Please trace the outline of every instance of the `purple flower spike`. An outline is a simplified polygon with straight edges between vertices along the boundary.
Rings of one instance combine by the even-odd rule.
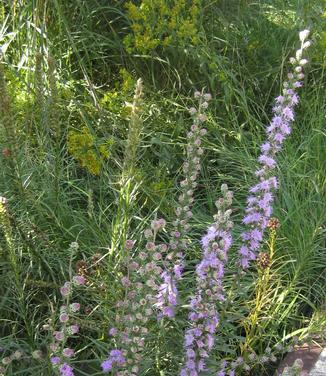
[[[197,185],[196,181],[199,175],[200,169],[200,158],[204,150],[200,147],[201,143],[201,137],[206,134],[206,129],[201,127],[203,122],[208,118],[202,113],[208,108],[208,101],[211,100],[211,94],[196,92],[194,97],[199,100],[199,105],[198,109],[192,108],[189,111],[193,118],[193,124],[190,131],[187,135],[187,158],[183,165],[183,171],[185,175],[185,179],[180,182],[181,189],[181,193],[179,197],[179,205],[176,210],[177,219],[174,223],[174,231],[172,231],[169,247],[170,251],[165,260],[165,269],[160,276],[162,280],[157,297],[157,306],[160,310],[158,317],[165,316],[172,319],[175,315],[175,308],[177,304],[177,298],[178,294],[177,285],[177,281],[181,279],[184,265],[184,251],[188,246],[187,234],[190,228],[189,221],[193,214],[191,208],[194,201],[193,194]]]
[[[59,364],[61,361],[60,357],[54,356],[56,357],[51,357],[50,361],[51,361],[52,364]]]
[[[102,362],[102,366],[103,372],[117,371],[116,375],[125,375],[131,370],[130,376],[138,374],[142,360],[144,347],[148,336],[148,330],[146,323],[151,319],[156,318],[153,307],[156,302],[156,297],[159,287],[157,281],[163,270],[157,263],[162,259],[162,252],[166,251],[164,244],[156,244],[156,239],[158,232],[162,231],[166,225],[166,221],[163,218],[151,221],[151,228],[147,228],[144,232],[146,240],[146,244],[138,254],[133,255],[133,259],[128,260],[128,276],[123,276],[122,281],[125,291],[125,298],[117,302],[116,306],[118,310],[116,317],[115,325],[109,331],[109,335],[115,338],[116,345],[121,350],[111,350],[107,359]],[[125,315],[121,316],[119,313],[122,307]]]
[[[71,281],[67,281],[60,289],[61,294],[65,299],[65,304],[61,305],[59,317],[60,330],[53,330],[54,342],[49,344],[50,354],[50,359],[56,375],[59,371],[61,376],[74,376],[73,368],[68,364],[69,358],[74,357],[74,350],[69,347],[64,347],[71,336],[78,333],[79,329],[78,325],[69,325],[71,322],[70,312],[76,314],[80,309],[80,303],[76,302],[73,302],[68,305],[69,300],[68,298],[72,296],[73,291],[76,285],[82,285],[86,282],[83,276],[74,276]],[[76,247],[77,242],[74,246]]]
[[[301,80],[304,76],[302,72],[302,66],[307,63],[306,59],[302,59],[303,51],[311,45],[305,41],[310,31],[305,30],[300,32],[301,48],[296,51],[296,58],[291,58],[290,61],[294,66],[293,72],[288,74],[288,81],[284,82],[282,95],[278,96],[275,100],[275,105],[273,108],[273,117],[269,125],[266,130],[267,135],[267,139],[261,146],[261,154],[258,159],[261,166],[254,174],[259,178],[259,183],[250,188],[250,195],[247,200],[247,206],[245,210],[245,215],[242,222],[247,228],[241,235],[243,242],[239,251],[239,264],[244,270],[250,266],[250,262],[256,259],[259,248],[263,239],[264,231],[272,214],[272,207],[274,192],[278,187],[277,177],[271,175],[277,164],[275,157],[280,150],[286,138],[291,132],[291,124],[294,120],[295,115],[294,110],[295,105],[300,101],[295,90],[303,85]]]
[[[111,350],[109,354],[109,357],[101,364],[103,372],[106,372],[104,373],[111,371],[115,366],[119,367],[125,364],[126,361],[124,356],[123,355],[121,350],[115,349],[116,350]]]
[[[195,296],[191,299],[189,316],[190,328],[186,330],[184,343],[185,349],[185,363],[180,373],[180,376],[186,376],[197,375],[206,370],[206,360],[214,345],[214,334],[219,321],[216,303],[218,301],[223,302],[224,298],[222,288],[222,279],[224,275],[224,266],[227,259],[227,254],[232,242],[231,231],[233,224],[230,220],[231,210],[227,208],[231,205],[233,194],[228,189],[226,185],[222,185],[221,191],[224,197],[217,201],[216,205],[218,209],[218,213],[214,217],[215,223],[207,229],[207,233],[202,239],[203,256],[201,262],[196,266],[197,282],[197,287]]]
[[[73,376],[75,375],[73,371],[73,368],[66,363],[64,363],[60,368],[60,372],[61,376]]]

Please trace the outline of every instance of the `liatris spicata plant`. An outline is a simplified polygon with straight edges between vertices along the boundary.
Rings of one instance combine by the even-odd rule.
[[[128,266],[128,275],[121,277],[121,283],[125,291],[125,298],[117,303],[118,312],[115,319],[115,326],[110,328],[109,335],[114,338],[118,348],[110,351],[107,359],[102,362],[102,366],[103,372],[120,369],[116,375],[135,375],[139,373],[143,350],[148,332],[147,324],[150,319],[156,319],[156,315],[153,309],[158,289],[158,285],[156,281],[162,272],[162,268],[157,265],[158,261],[162,259],[162,252],[166,251],[166,244],[155,245],[157,233],[164,228],[166,223],[164,219],[153,220],[150,228],[146,229],[144,233],[147,243],[144,251],[140,251],[135,257],[127,257]],[[134,246],[134,241],[130,240],[126,241],[125,248],[130,253]]]
[[[6,137],[6,141],[12,153],[16,154],[18,149],[17,140],[17,131],[14,122],[14,117],[12,111],[11,105],[11,101],[10,97],[8,93],[4,70],[3,65],[1,51],[0,53],[0,90],[1,94],[0,99],[0,117],[2,125],[3,125]]]
[[[43,67],[43,56],[41,52],[37,52],[35,56],[35,73],[34,77],[35,81],[34,87],[35,85],[35,101],[37,105],[37,109],[39,112],[39,124],[41,125],[43,120],[44,102],[44,88]]]
[[[200,169],[200,158],[203,153],[201,146],[201,136],[205,135],[207,131],[201,127],[204,121],[206,121],[206,116],[203,112],[207,109],[208,103],[211,99],[211,94],[205,93],[195,92],[195,98],[199,100],[198,110],[192,106],[189,111],[193,118],[193,124],[190,131],[187,135],[187,155],[186,160],[183,165],[183,171],[186,177],[180,182],[181,189],[181,193],[179,197],[179,205],[176,210],[176,214],[177,218],[174,223],[174,229],[171,233],[171,237],[169,247],[169,251],[164,263],[165,269],[161,275],[162,281],[157,299],[157,306],[160,310],[159,316],[165,316],[172,318],[175,314],[175,310],[178,292],[176,283],[181,278],[183,267],[184,250],[188,247],[187,234],[189,232],[190,226],[188,222],[192,215],[191,207],[194,201],[193,194],[197,185],[196,181],[199,175]]]
[[[111,254],[117,253],[119,249],[119,244],[123,246],[126,240],[130,222],[130,217],[129,213],[134,202],[139,184],[135,183],[134,174],[137,158],[137,150],[141,140],[142,122],[141,113],[142,105],[143,87],[142,80],[138,79],[136,84],[131,110],[128,134],[125,150],[123,165],[122,174],[119,184],[120,185],[119,196],[119,202],[116,216],[114,222],[112,231],[110,251]],[[119,253],[119,257],[124,256]]]
[[[218,211],[214,217],[215,223],[207,229],[207,233],[202,239],[203,256],[201,262],[197,265],[196,270],[197,289],[195,295],[191,300],[190,307],[189,319],[191,327],[186,331],[185,338],[185,364],[181,371],[180,376],[196,376],[201,372],[206,370],[206,360],[209,356],[214,344],[214,334],[219,321],[217,309],[217,302],[224,302],[222,283],[222,279],[224,275],[224,266],[227,259],[227,254],[232,242],[231,230],[234,224],[230,221],[231,209],[228,209],[232,203],[233,192],[229,191],[227,185],[223,183],[221,190],[223,197],[218,200],[216,204]]]
[[[73,368],[69,365],[69,361],[74,355],[74,350],[71,348],[66,346],[69,338],[79,332],[79,327],[73,320],[74,316],[80,309],[80,303],[76,302],[70,302],[74,286],[75,287],[84,285],[86,281],[84,277],[80,275],[76,275],[69,281],[65,282],[63,286],[60,288],[60,292],[64,300],[64,304],[60,308],[59,320],[61,324],[60,330],[54,330],[53,332],[54,342],[50,344],[51,356],[50,360],[54,370],[62,376],[74,376]],[[77,243],[72,243],[70,248],[76,247]]]
[[[302,374],[303,366],[303,361],[300,359],[296,359],[292,366],[290,367],[285,367],[282,373],[283,374],[278,374],[281,376],[299,376]]]
[[[239,264],[245,269],[249,267],[251,261],[256,259],[258,250],[263,239],[264,232],[272,213],[273,193],[278,187],[278,181],[273,172],[277,164],[275,157],[281,149],[286,138],[291,132],[291,124],[294,120],[294,107],[298,104],[299,100],[296,90],[302,86],[302,79],[304,78],[303,67],[308,61],[302,58],[304,50],[310,46],[310,41],[306,41],[309,34],[309,30],[303,30],[299,35],[301,43],[301,47],[296,52],[296,57],[291,57],[290,62],[294,67],[293,72],[288,74],[288,80],[283,83],[283,89],[282,94],[275,99],[275,105],[273,108],[273,118],[266,130],[267,136],[267,141],[261,145],[261,154],[258,159],[262,167],[256,171],[256,175],[259,179],[259,183],[250,188],[250,194],[247,200],[246,214],[243,221],[247,228],[241,235],[243,243],[239,251],[240,257]]]
[[[43,54],[41,50],[40,52],[36,52],[35,57],[34,85],[34,100],[35,104],[34,111],[35,123],[29,127],[29,133],[30,139],[33,144],[35,143],[38,136],[40,137],[39,143],[42,150],[42,154],[46,155],[45,154],[45,144],[47,133],[46,119],[45,102],[45,89],[44,84],[45,84],[43,64]],[[33,129],[33,125],[36,127]]]
[[[219,370],[215,376],[234,376],[242,374],[244,371],[246,374],[250,374],[250,371],[258,365],[265,365],[270,362],[274,363],[278,360],[274,352],[273,354],[271,347],[267,347],[263,353],[259,355],[252,351],[242,356],[237,357],[234,361],[221,360],[219,366]]]
[[[56,67],[56,62],[53,56],[48,56],[48,76],[50,92],[48,109],[49,113],[49,120],[51,128],[51,132],[53,133],[57,143],[60,141],[60,124],[58,121],[59,114],[58,111],[58,100],[59,100],[57,88],[57,82],[55,73]]]
[[[258,275],[255,284],[254,298],[252,300],[252,305],[250,309],[249,314],[243,321],[243,325],[245,332],[245,339],[241,346],[241,350],[242,354],[249,349],[255,348],[255,343],[258,342],[262,334],[261,329],[261,325],[259,325],[262,320],[266,322],[264,306],[265,308],[271,292],[271,283],[275,276],[271,268],[275,253],[276,231],[279,225],[279,222],[277,218],[271,218],[269,221],[267,226],[270,231],[270,235],[268,243],[268,252],[260,252],[257,259]]]
[[[135,164],[137,148],[138,148],[140,140],[140,136],[142,128],[142,121],[140,116],[140,112],[142,103],[143,87],[142,80],[138,79],[136,84],[133,102],[131,106],[130,124],[129,129],[127,142],[125,150],[124,165],[123,167],[124,173],[130,173],[133,169]]]

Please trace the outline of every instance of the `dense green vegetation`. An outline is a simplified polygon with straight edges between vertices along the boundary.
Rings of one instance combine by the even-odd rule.
[[[220,320],[206,375],[216,375],[223,360],[227,360],[237,375],[272,375],[280,359],[297,341],[321,343],[326,324],[326,91],[326,2],[322,0],[207,0],[143,0],[128,2],[121,0],[32,0],[0,1],[0,146],[2,151],[0,177],[0,360],[0,375],[57,375],[59,369],[51,364],[53,332],[60,329],[60,308],[65,299],[59,289],[76,275],[84,275],[87,284],[74,286],[72,300],[81,304],[80,311],[73,314],[73,322],[80,327],[79,333],[72,333],[65,347],[74,348],[75,354],[69,362],[77,375],[100,375],[102,362],[117,344],[108,332],[120,310],[116,306],[126,291],[120,280],[126,273],[130,255],[135,259],[146,243],[143,232],[156,218],[164,218],[168,224],[158,239],[166,243],[172,228],[184,173],[182,167],[186,154],[187,138],[192,122],[188,109],[197,105],[193,93],[197,90],[211,93],[205,126],[208,134],[202,138],[203,154],[190,223],[184,275],[179,284],[179,306],[175,319],[150,320],[144,351],[140,375],[178,376],[184,360],[184,334],[188,324],[189,299],[196,290],[195,268],[202,255],[200,242],[216,211],[214,203],[220,197],[220,186],[225,182],[234,194],[232,206],[233,242],[224,276],[225,304],[217,303]],[[261,144],[266,139],[265,128],[271,118],[274,97],[279,96],[290,65],[288,61],[298,47],[298,31],[311,29],[307,67],[292,132],[278,157],[277,173],[280,187],[276,194],[273,215],[281,223],[276,229],[267,231],[260,251],[271,258],[266,270],[255,261],[245,274],[240,272],[237,263],[244,212],[249,189],[257,180],[254,174]],[[135,248],[128,253],[125,246],[127,238],[135,241]],[[240,357],[252,367],[247,371]]]

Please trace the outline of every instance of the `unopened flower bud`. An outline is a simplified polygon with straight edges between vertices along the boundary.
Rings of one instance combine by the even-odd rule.
[[[62,351],[62,352],[64,356],[69,358],[73,356],[74,354],[74,350],[70,348],[64,348]]]
[[[133,240],[127,239],[125,243],[125,248],[128,250],[132,250],[132,249],[134,246],[135,242]]]
[[[13,360],[9,357],[4,357],[2,360],[2,364],[7,365],[11,363],[12,361]]]
[[[37,360],[41,359],[43,356],[43,354],[41,350],[36,350],[32,352],[32,357]]]
[[[302,56],[302,49],[300,49],[296,51],[296,58],[298,62],[301,58]]]
[[[17,360],[21,359],[21,358],[23,355],[24,354],[20,351],[19,350],[15,351],[12,355],[12,358]]]
[[[80,309],[80,303],[76,302],[70,304],[70,308],[72,312],[78,312]]]
[[[207,94],[203,94],[205,95],[203,96],[205,101],[209,101],[213,98],[212,97],[210,93],[205,93]]]
[[[64,313],[60,315],[59,318],[60,322],[65,323],[69,321],[69,315],[65,313]]]
[[[4,148],[2,151],[2,153],[3,157],[8,158],[11,156],[11,150],[8,148]]]
[[[304,42],[305,40],[308,36],[310,32],[308,29],[306,29],[300,32],[299,33],[299,37],[301,42]]]
[[[197,109],[195,107],[191,107],[189,110],[190,115],[192,115],[192,116],[196,114],[197,113]]]
[[[77,275],[73,277],[73,283],[75,283],[77,285],[83,285],[87,282],[86,281],[85,277],[80,275]]]

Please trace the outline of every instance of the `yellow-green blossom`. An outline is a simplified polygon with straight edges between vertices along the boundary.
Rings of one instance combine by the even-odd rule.
[[[201,0],[142,0],[138,6],[131,1],[126,4],[127,14],[131,23],[131,33],[125,37],[124,44],[129,52],[133,52],[148,53],[160,46],[166,47],[179,46],[186,46],[190,44],[196,45],[199,41],[198,37],[201,7]]]
[[[119,114],[123,118],[128,118],[130,115],[130,107],[126,106],[126,102],[127,102],[131,99],[134,88],[136,81],[130,72],[123,68],[119,72],[120,76],[119,79],[114,86],[114,88],[109,91],[105,92],[100,102],[101,106],[106,109],[116,114]]]
[[[94,175],[99,175],[101,171],[104,161],[110,157],[110,148],[112,144],[112,140],[109,140],[99,145],[97,149],[97,142],[94,136],[90,133],[87,127],[83,127],[80,131],[70,131],[68,134],[68,149],[71,155],[79,162],[81,166]]]

